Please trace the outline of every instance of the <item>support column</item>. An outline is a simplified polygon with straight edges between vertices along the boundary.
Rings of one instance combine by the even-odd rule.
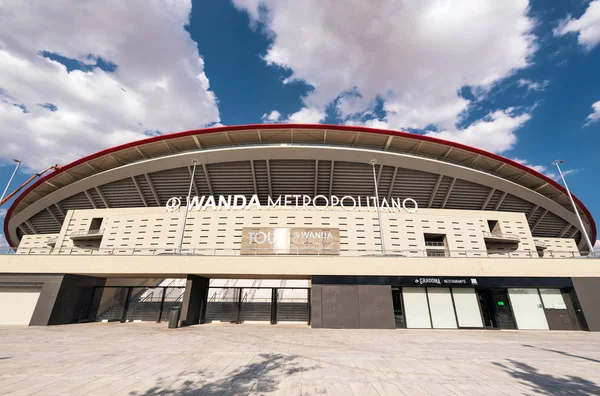
[[[107,282],[105,278],[75,275],[66,274],[62,276],[56,276],[44,282],[36,307],[31,318],[30,325],[35,326],[41,326],[77,323],[80,319],[84,319],[90,310],[95,307],[90,306],[98,301],[93,301],[94,295],[93,296],[95,286],[102,286]]]
[[[572,280],[575,291],[575,294],[579,304],[579,308],[576,305],[575,309],[582,309],[578,313],[583,315],[589,331],[600,331],[600,307],[597,302],[600,301],[600,277],[578,278],[573,277]]]
[[[208,296],[209,280],[210,279],[195,275],[188,275],[187,278],[180,318],[181,321],[180,326],[186,326],[204,323],[204,318]]]

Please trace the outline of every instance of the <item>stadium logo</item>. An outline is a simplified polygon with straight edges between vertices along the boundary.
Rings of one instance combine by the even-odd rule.
[[[333,195],[329,197],[320,194],[314,197],[306,195],[281,195],[274,199],[268,195],[267,208],[291,208],[307,210],[324,210],[330,208],[340,207],[349,211],[358,209],[377,210],[377,198],[372,196],[360,197],[346,196],[340,197]],[[247,210],[253,207],[262,208],[258,195],[252,195],[249,201],[245,195],[220,195],[218,196],[202,196],[186,197],[186,205],[187,211],[205,211],[209,208],[213,210]],[[418,209],[418,203],[412,198],[401,199],[397,198],[382,198],[379,208],[393,213],[397,211],[405,211],[409,213],[415,213]],[[166,202],[166,211],[171,212],[179,210],[182,205],[182,197],[172,197]]]

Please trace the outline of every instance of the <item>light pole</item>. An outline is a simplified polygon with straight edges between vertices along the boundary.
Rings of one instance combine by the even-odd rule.
[[[13,161],[17,163],[17,164],[6,186],[1,198],[0,197],[0,202],[2,202],[3,201],[6,194],[19,168],[23,162],[23,161],[17,159],[13,159]]]
[[[564,185],[569,197],[580,226],[582,235],[584,236],[589,248],[589,252],[588,257],[595,257],[594,246],[591,242],[588,235],[583,223],[576,205],[572,196],[560,167],[559,164],[565,162],[565,160],[556,160],[551,163],[556,166],[558,170]]]
[[[188,206],[191,200],[191,194],[194,183],[195,171],[198,163],[194,158],[193,162],[193,166],[188,193],[186,200],[186,203],[184,209],[184,219],[181,232],[178,250],[179,253],[181,253],[184,236],[185,229],[188,215],[188,211],[189,207]]]
[[[382,256],[385,256],[385,249],[384,236],[381,216],[380,212],[380,208],[378,192],[378,183],[376,175],[375,165],[377,164],[377,160],[373,159],[369,162],[372,166],[373,174],[375,190],[376,200],[376,207],[378,219],[380,235],[381,246],[381,250]]]

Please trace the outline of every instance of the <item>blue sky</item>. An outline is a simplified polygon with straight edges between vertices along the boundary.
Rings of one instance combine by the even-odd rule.
[[[556,158],[566,159],[569,186],[598,219],[600,215],[599,184],[597,180],[600,121],[600,0],[559,2],[475,0],[451,4],[438,1],[407,2],[392,0],[334,2],[269,0],[214,0],[170,2],[127,1],[90,1],[67,7],[39,2],[35,11],[19,2],[0,6],[0,107],[0,130],[5,144],[0,148],[0,178],[3,188],[13,169],[12,158],[16,157],[29,163],[16,177],[13,188],[27,179],[30,175],[54,163],[66,163],[106,147],[152,135],[208,126],[271,122],[331,123],[372,126],[427,134],[476,146],[517,160],[556,179],[556,171],[548,164]]]

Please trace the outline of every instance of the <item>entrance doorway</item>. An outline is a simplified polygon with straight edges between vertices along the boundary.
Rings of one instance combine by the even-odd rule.
[[[208,292],[206,310],[202,323],[220,322],[233,323],[242,323],[261,322],[274,324],[281,323],[303,323],[310,324],[310,288],[282,287],[278,288],[264,287],[210,287]]]
[[[493,329],[516,329],[516,326],[510,303],[506,289],[477,289],[477,293],[482,311],[485,327]]]
[[[392,287],[392,294],[393,304],[394,316],[396,328],[406,328],[406,323],[405,319],[403,306],[402,301],[402,297],[401,288],[397,287]]]

